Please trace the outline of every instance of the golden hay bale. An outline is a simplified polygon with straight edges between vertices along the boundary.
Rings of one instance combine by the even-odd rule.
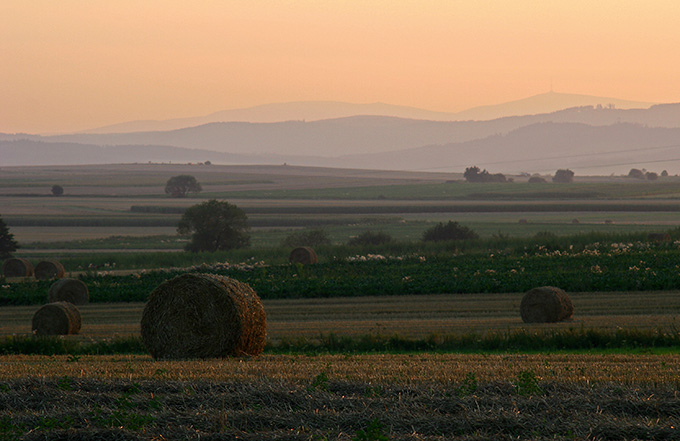
[[[292,250],[289,256],[289,263],[300,263],[305,265],[318,263],[318,258],[315,252],[312,248],[308,247],[299,247]]]
[[[141,333],[144,344],[154,358],[170,359],[193,358],[209,358],[231,356],[258,355],[264,350],[266,335],[266,318],[264,308],[256,292],[248,285],[227,277],[209,274],[195,274],[189,273],[174,278],[161,284],[152,291],[143,312],[141,322]]]
[[[36,279],[41,280],[60,279],[65,276],[65,270],[62,264],[55,260],[49,259],[51,260],[45,260],[40,262],[35,266],[34,273]]]
[[[87,285],[81,280],[70,278],[65,278],[57,281],[50,286],[48,293],[48,298],[49,302],[55,302],[62,301],[69,302],[75,305],[87,304],[89,301],[89,293]]]
[[[71,303],[67,302],[54,302],[42,306],[34,315],[32,321],[32,331],[37,335],[61,335],[76,334],[80,331],[81,325],[81,316],[77,307]]]
[[[32,277],[34,270],[33,266],[28,260],[21,258],[11,258],[6,260],[3,264],[3,273],[6,278],[15,277]]]
[[[548,323],[561,321],[570,318],[573,314],[573,304],[570,298],[564,291],[559,288],[548,286],[544,286],[535,288],[527,292],[522,299],[520,306],[520,312],[523,322],[528,323]]]

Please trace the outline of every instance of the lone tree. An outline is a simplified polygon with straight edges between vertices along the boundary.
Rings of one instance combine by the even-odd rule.
[[[180,235],[192,234],[190,243],[184,248],[191,252],[225,250],[246,247],[250,244],[249,228],[246,213],[235,205],[213,199],[206,202],[189,207],[184,213],[179,223],[177,230]]]
[[[62,186],[58,185],[53,185],[51,189],[51,192],[53,196],[61,196],[64,194],[64,190]]]
[[[569,183],[573,182],[574,172],[568,169],[558,169],[552,179],[553,183]]]
[[[479,237],[477,233],[469,228],[458,224],[457,222],[449,221],[447,224],[439,223],[433,227],[425,231],[422,238],[423,241],[448,241],[455,240],[478,239]]]
[[[13,234],[9,233],[9,228],[0,216],[0,261],[11,257],[13,252],[17,250],[18,245],[14,238]]]
[[[188,192],[193,192],[198,193],[203,189],[194,176],[188,175],[180,175],[172,177],[166,182],[165,193],[177,198],[186,196]]]

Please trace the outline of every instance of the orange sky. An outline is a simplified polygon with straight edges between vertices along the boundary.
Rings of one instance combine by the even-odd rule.
[[[381,102],[454,112],[478,105],[497,104],[549,91],[551,80],[556,91],[656,102],[680,102],[680,3],[676,0],[533,0],[375,0],[315,1],[297,0],[3,0],[0,4],[0,132],[48,132],[80,130],[134,119],[159,119],[203,115],[220,110],[286,101],[331,100],[362,103]]]

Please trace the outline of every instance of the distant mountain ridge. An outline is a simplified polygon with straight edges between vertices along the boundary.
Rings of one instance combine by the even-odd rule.
[[[162,162],[211,162],[225,164],[282,164],[388,170],[422,170],[462,172],[466,166],[476,165],[494,172],[542,172],[568,167],[600,173],[623,173],[628,166],[669,163],[680,168],[680,104],[660,104],[644,109],[618,109],[613,106],[580,106],[543,114],[506,117],[487,121],[441,121],[365,115],[314,121],[290,121],[271,123],[226,122],[205,124],[176,130],[102,134],[75,134],[52,136],[17,134],[0,134],[0,166],[23,165],[48,165]]]
[[[512,174],[523,172],[532,173],[551,173],[560,168],[570,168],[580,175],[617,173],[624,174],[634,167],[659,171],[666,169],[672,174],[677,174],[680,168],[680,128],[647,127],[637,124],[616,124],[604,126],[593,126],[577,123],[544,122],[524,126],[505,134],[498,134],[479,139],[435,145],[428,145],[394,151],[363,154],[329,156],[297,155],[283,153],[274,155],[247,155],[168,146],[138,145],[105,146],[62,142],[44,142],[32,140],[0,141],[0,166],[21,165],[53,165],[160,162],[203,162],[209,160],[214,163],[229,164],[283,164],[343,168],[445,172],[461,173],[467,167],[474,165],[496,172]]]
[[[577,107],[589,107],[611,109],[648,109],[656,103],[640,102],[607,97],[601,97],[578,94],[567,94],[550,91],[546,93],[536,95],[522,99],[490,106],[480,106],[456,113],[456,120],[489,120],[513,116],[546,114]]]
[[[531,115],[550,113],[574,107],[593,106],[607,107],[613,105],[615,109],[648,108],[655,103],[633,101],[586,95],[557,93],[552,91],[523,99],[494,105],[481,106],[458,112],[440,112],[411,107],[378,103],[360,104],[330,101],[295,102],[268,104],[246,108],[226,110],[203,116],[171,119],[158,121],[150,120],[131,121],[87,130],[79,133],[118,133],[174,130],[217,122],[235,122],[268,123],[291,121],[314,121],[355,116],[385,116],[409,119],[440,121],[464,121],[471,120],[486,121],[505,117]]]
[[[624,123],[605,126],[591,126],[586,124],[545,122],[522,127],[504,135],[497,135],[465,142],[426,146],[383,154],[344,156],[340,158],[347,168],[369,163],[387,169],[406,169],[414,171],[462,171],[473,164],[494,172],[517,174],[522,172],[535,173],[553,172],[560,168],[570,168],[580,174],[594,174],[626,173],[632,167],[675,170],[673,174],[680,170],[680,128],[645,127],[641,125]]]
[[[147,145],[126,145],[104,146],[99,145],[64,142],[44,142],[26,139],[12,141],[0,140],[0,166],[20,166],[33,165],[37,166],[56,165],[118,164],[123,163],[186,163],[190,162],[195,163],[209,161],[216,163],[243,164],[270,164],[273,158],[254,155],[244,155],[169,146]]]
[[[465,142],[498,134],[506,134],[521,127],[543,122],[579,123],[593,125],[608,125],[622,123],[630,123],[651,126],[680,127],[680,104],[654,106],[648,109],[621,110],[604,108],[582,107],[568,109],[548,114],[509,117],[486,121],[440,121],[418,120],[376,116],[359,116],[317,121],[291,121],[275,123],[255,123],[237,122],[215,123],[170,131],[111,134],[79,134],[39,137],[32,136],[27,138],[47,142],[67,142],[100,145],[163,145],[194,149],[210,150],[235,154],[282,155],[326,157],[361,154],[370,154],[400,150],[428,145]],[[7,134],[4,139],[21,139]]]

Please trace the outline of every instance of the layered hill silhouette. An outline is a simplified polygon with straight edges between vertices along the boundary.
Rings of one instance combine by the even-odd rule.
[[[440,112],[404,106],[398,106],[382,103],[357,104],[331,101],[297,102],[268,104],[247,108],[220,111],[204,116],[163,120],[138,120],[91,129],[80,133],[124,133],[174,130],[217,122],[244,122],[259,123],[293,121],[313,121],[343,118],[353,116],[379,116],[436,121],[485,121],[512,116],[532,115],[550,113],[569,108],[586,106],[622,109],[645,109],[655,104],[613,98],[576,94],[566,94],[552,91],[523,99],[495,105],[481,106],[458,112]]]
[[[549,122],[535,124],[517,129],[505,135],[498,135],[466,142],[427,146],[382,154],[348,156],[341,158],[345,166],[354,167],[363,164],[380,164],[382,168],[427,171],[461,171],[473,164],[494,171],[513,174],[525,173],[552,173],[561,168],[569,168],[585,175],[602,174],[607,175],[615,171],[623,173],[634,167],[675,170],[680,169],[680,128],[655,128],[626,123],[603,126],[593,126],[577,123],[558,123]]]
[[[459,172],[472,165],[503,173],[553,171],[559,168],[571,168],[582,174],[620,173],[628,167],[668,162],[668,171],[674,173],[680,153],[680,104],[664,104],[643,108],[621,109],[613,99],[611,103],[574,107],[547,113],[505,117],[481,121],[443,121],[370,115],[359,115],[314,121],[252,122],[216,122],[173,130],[120,133],[82,133],[53,136],[17,134],[0,134],[0,166],[106,163],[175,162],[210,162],[230,164],[288,164],[331,167],[347,167],[368,169],[425,170]],[[530,102],[545,100],[546,96],[536,96],[507,106],[518,109]]]

